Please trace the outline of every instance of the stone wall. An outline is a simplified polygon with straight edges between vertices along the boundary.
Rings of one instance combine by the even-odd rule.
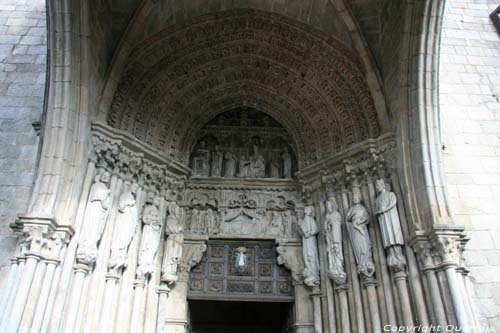
[[[0,0],[0,285],[3,285],[4,271],[8,266],[10,257],[15,245],[15,240],[9,227],[9,223],[13,222],[17,214],[25,212],[33,185],[39,144],[39,140],[32,124],[41,120],[43,111],[47,55],[46,36],[46,5],[44,0]]]
[[[446,4],[442,37],[439,86],[440,92],[441,120],[444,148],[444,167],[452,209],[456,222],[466,226],[471,239],[467,247],[466,255],[467,263],[471,271],[471,279],[475,286],[474,293],[478,313],[481,318],[481,324],[488,324],[500,331],[500,228],[500,59],[500,37],[488,15],[499,5],[499,1],[483,0],[448,0]]]

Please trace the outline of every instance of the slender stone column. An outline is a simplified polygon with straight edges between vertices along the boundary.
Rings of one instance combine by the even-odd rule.
[[[465,331],[469,331],[470,325],[468,320],[468,316],[467,312],[465,308],[465,300],[463,299],[458,280],[457,275],[456,267],[454,265],[450,265],[444,269],[445,271],[451,296],[456,318],[459,326]]]
[[[42,290],[42,285],[47,267],[45,260],[42,260],[38,262],[32,282],[30,291],[28,295],[28,300],[24,308],[23,314],[19,328],[18,332],[22,333],[29,332],[29,330],[33,321],[34,315],[39,299],[40,294]]]
[[[60,261],[55,259],[46,259],[47,266],[46,270],[45,277],[41,290],[37,307],[33,320],[31,327],[31,332],[35,333],[40,331],[50,292],[53,280],[54,275],[56,268]]]
[[[338,296],[339,300],[339,307],[341,323],[340,328],[341,328],[340,332],[351,332],[350,322],[349,315],[349,309],[347,297],[347,292],[349,288],[347,284],[343,284],[335,287],[335,291]]]
[[[443,303],[436,275],[434,257],[431,245],[427,240],[418,240],[413,246],[414,250],[417,255],[423,273],[424,273],[427,283],[427,288],[429,292],[436,320],[434,324],[439,325],[442,327],[446,327],[447,321]]]
[[[11,265],[8,279],[7,283],[5,287],[5,293],[2,298],[0,306],[0,324],[3,319],[3,316],[7,306],[9,298],[10,298],[13,291],[14,286],[19,264],[19,259],[16,257],[14,257],[10,259],[11,261]]]
[[[74,331],[74,326],[77,320],[77,315],[79,311],[81,298],[85,279],[86,276],[90,270],[90,268],[88,265],[81,263],[76,263],[74,270],[74,276],[72,286],[72,291],[69,302],[67,307],[68,311],[66,317],[64,332],[70,333]]]
[[[102,308],[101,314],[99,322],[99,332],[111,332],[114,321],[114,313],[112,313],[112,305],[115,299],[116,290],[116,286],[120,278],[121,274],[113,274],[116,272],[112,272],[106,276],[106,280],[105,291]]]
[[[463,331],[470,331],[470,323],[468,319],[468,314],[465,307],[466,302],[460,289],[460,285],[457,276],[457,267],[460,261],[461,253],[463,245],[460,238],[460,230],[446,229],[434,231],[433,240],[433,245],[436,256],[441,259],[440,267],[444,269],[449,289],[455,315],[458,324]]]
[[[26,306],[34,275],[35,275],[36,267],[40,259],[39,255],[32,253],[27,253],[26,258],[26,263],[19,285],[18,290],[12,309],[10,316],[5,321],[6,325],[1,327],[0,331],[12,333],[17,332],[21,321],[25,306]]]
[[[169,296],[170,291],[171,291],[166,284],[162,283],[157,289],[156,291],[159,295],[158,300],[158,316],[156,326],[156,332],[158,333],[163,332],[165,331],[164,327],[165,323],[167,305],[167,301]]]
[[[140,309],[143,307],[144,299],[144,295],[145,279],[144,278],[140,279],[136,279],[134,282],[134,292],[132,314],[131,319],[130,332],[143,333],[143,320],[142,315],[145,313]]]
[[[47,333],[49,324],[52,317],[53,311],[55,308],[57,293],[59,292],[59,288],[61,279],[61,275],[63,270],[62,265],[58,265],[55,270],[54,276],[50,291],[48,298],[47,305],[43,317],[42,324],[39,331],[41,333]]]
[[[19,285],[12,308],[10,315],[6,317],[0,329],[0,332],[17,332],[20,326],[24,311],[28,302],[28,298],[30,293],[37,266],[41,258],[41,254],[47,243],[49,234],[53,229],[52,220],[48,219],[21,218],[18,223],[23,225],[23,234],[25,234],[28,251],[26,254],[26,263],[20,280]]]
[[[335,333],[336,331],[336,326],[335,307],[332,286],[332,282],[328,280],[325,283],[327,291],[326,290],[327,294],[328,314],[328,325],[329,333]]]
[[[20,283],[21,278],[23,275],[24,269],[26,262],[26,258],[24,254],[18,258],[18,266],[16,272],[15,280],[14,282],[8,298],[6,301],[6,306],[2,320],[0,326],[0,332],[5,331],[7,323],[10,317],[10,316]]]
[[[405,271],[399,271],[394,274],[394,280],[397,286],[400,302],[402,309],[404,323],[406,327],[413,327],[414,325],[412,310],[408,292],[407,283],[407,275]]]
[[[314,332],[317,333],[322,333],[323,331],[322,325],[321,304],[321,291],[319,287],[314,287],[312,293],[311,292],[311,297],[313,301],[313,308],[314,328]]]
[[[370,311],[370,315],[372,323],[372,332],[377,333],[381,333],[381,323],[376,290],[376,286],[377,282],[374,278],[364,277],[364,281],[363,286],[367,291],[368,299],[368,303]]]

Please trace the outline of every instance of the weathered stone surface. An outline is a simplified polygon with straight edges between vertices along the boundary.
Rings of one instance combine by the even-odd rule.
[[[444,170],[451,199],[451,206],[457,222],[468,226],[470,239],[465,254],[468,265],[472,267],[470,275],[477,289],[475,299],[479,309],[479,313],[487,318],[486,322],[498,330],[500,304],[493,302],[494,293],[492,286],[498,286],[498,275],[500,271],[500,262],[498,258],[499,241],[500,197],[499,183],[500,155],[498,154],[500,126],[500,105],[498,97],[500,77],[500,63],[498,59],[500,52],[499,35],[488,15],[497,7],[499,3],[493,3],[464,0],[450,0],[446,2],[441,43],[440,82],[440,104],[441,108],[444,157]]]
[[[0,5],[0,52],[2,60],[0,64],[0,189],[1,194],[0,205],[0,260],[1,278],[7,277],[3,271],[13,253],[15,245],[15,239],[7,225],[13,222],[16,215],[25,212],[33,184],[36,165],[39,140],[35,131],[32,126],[33,122],[41,120],[44,99],[45,85],[45,80],[37,80],[38,76],[46,74],[45,61],[36,66],[37,54],[46,55],[45,0],[2,0]],[[0,286],[5,281],[0,281]]]

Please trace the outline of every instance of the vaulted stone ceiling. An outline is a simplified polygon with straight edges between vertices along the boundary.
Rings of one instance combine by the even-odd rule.
[[[136,7],[136,16],[140,29],[133,30],[133,23],[128,23],[127,45],[133,46],[131,52],[121,54],[119,48],[114,58],[126,58],[118,77],[112,78],[118,82],[112,94],[113,98],[107,110],[106,120],[110,125],[125,130],[159,150],[186,163],[197,131],[219,113],[243,106],[250,106],[267,113],[282,123],[293,137],[301,167],[338,152],[357,142],[379,135],[381,131],[374,103],[367,86],[367,75],[354,48],[351,33],[329,0],[315,1],[249,1],[241,2],[214,0],[180,2],[176,0],[142,1],[127,0],[129,8]],[[131,16],[133,11],[126,12],[123,1],[120,11],[122,17]],[[376,30],[374,20],[359,23]],[[113,25],[114,34],[119,34],[120,25]],[[362,6],[360,0],[354,1],[356,6]],[[139,12],[144,16],[137,19]]]

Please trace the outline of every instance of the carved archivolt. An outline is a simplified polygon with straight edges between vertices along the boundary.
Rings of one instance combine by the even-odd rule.
[[[108,124],[127,131],[136,137],[184,162],[188,159],[194,138],[188,134],[200,129],[206,122],[227,109],[250,105],[270,114],[292,133],[298,149],[299,164],[303,165],[338,151],[352,144],[379,134],[376,111],[357,56],[339,42],[290,19],[274,14],[241,10],[227,12],[223,15],[205,16],[187,27],[177,27],[159,34],[138,45],[130,57],[118,85],[108,117]]]

